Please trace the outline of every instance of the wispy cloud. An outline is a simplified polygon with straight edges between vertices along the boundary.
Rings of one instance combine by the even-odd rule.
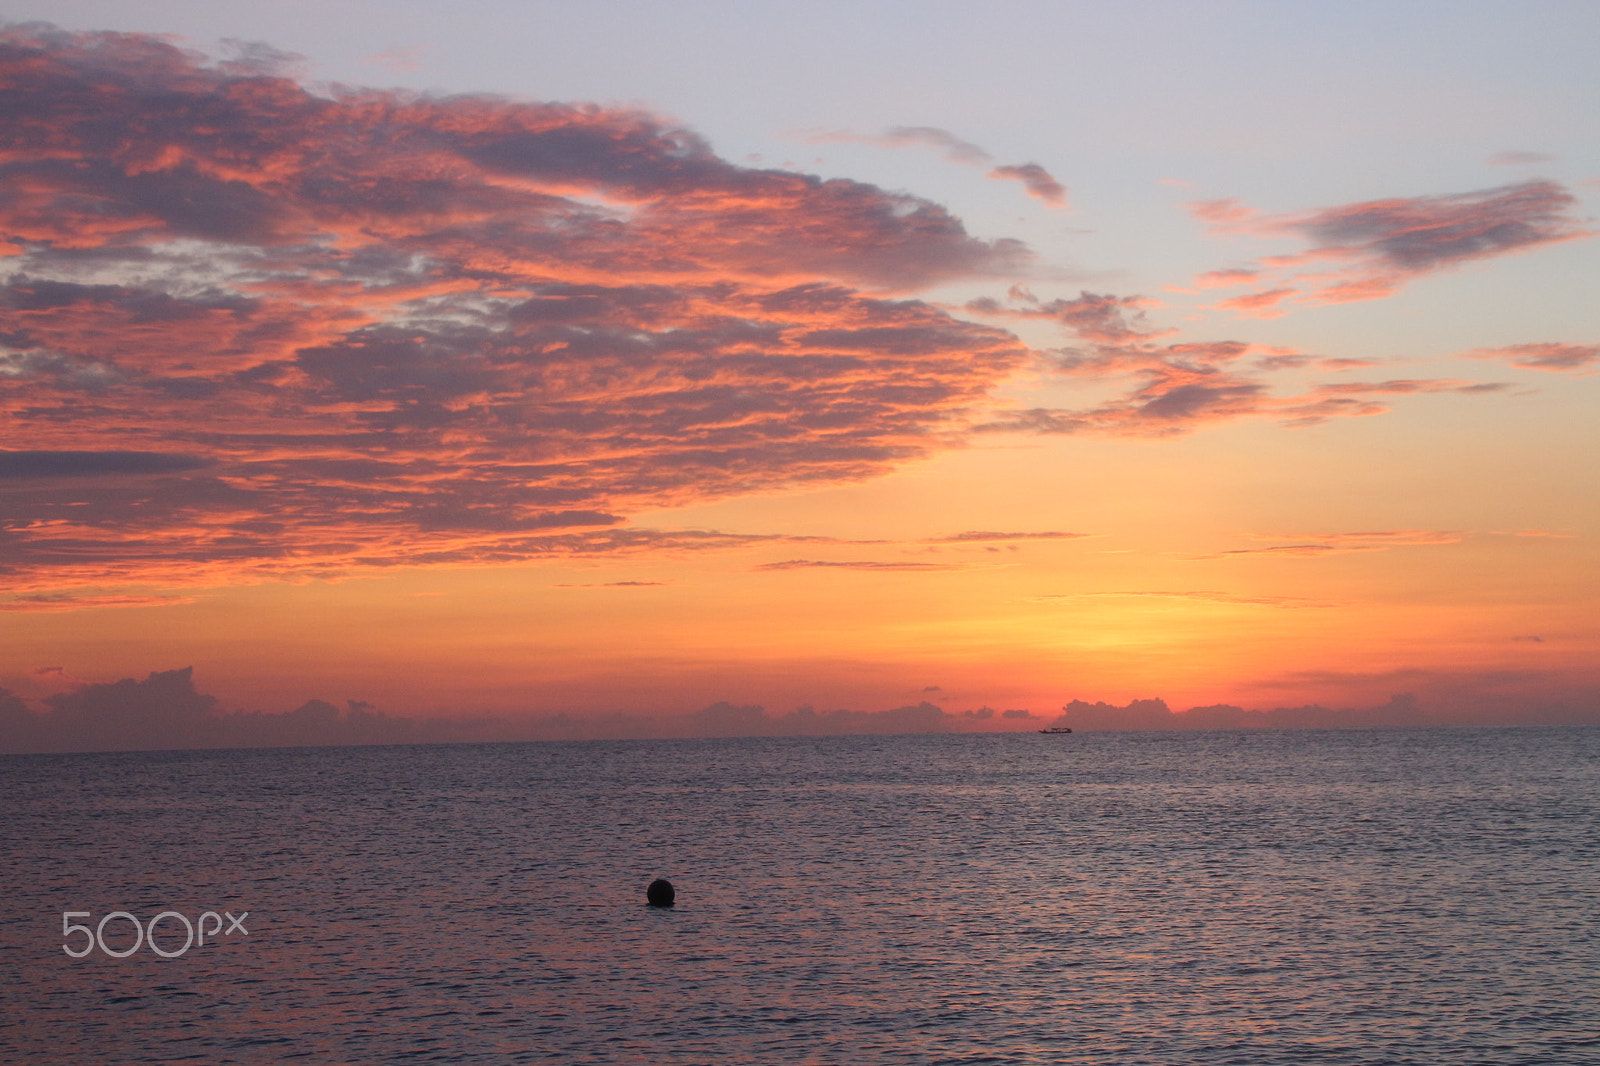
[[[1486,160],[1488,164],[1496,166],[1518,166],[1537,165],[1554,162],[1557,158],[1550,154],[1541,152],[1521,150],[1505,150],[1490,155]]]
[[[988,173],[988,177],[1000,180],[1015,180],[1022,183],[1028,194],[1053,207],[1065,207],[1067,202],[1067,189],[1039,164],[999,165]]]
[[[374,65],[395,73],[411,73],[421,68],[424,51],[420,47],[397,47],[365,57],[362,62]]]
[[[1389,530],[1316,534],[1307,536],[1272,534],[1257,534],[1252,539],[1267,541],[1284,541],[1288,542],[1262,547],[1229,550],[1202,557],[1207,558],[1247,555],[1272,555],[1317,556],[1342,553],[1384,551],[1395,547],[1448,545],[1461,542],[1467,535],[1463,530]]]
[[[927,543],[951,544],[958,543],[1009,542],[1035,540],[1057,540],[1078,539],[1092,536],[1092,534],[1058,531],[1014,532],[968,531],[947,536],[930,539]]]
[[[1191,591],[1136,591],[1060,594],[1035,597],[1038,601],[1067,600],[1140,598],[1188,600],[1232,606],[1283,608],[1333,608],[1347,605],[1334,601],[1315,600],[1299,597],[1271,596],[1244,596],[1213,590],[1195,590]]]
[[[993,156],[981,147],[939,127],[923,126],[897,126],[875,135],[857,133],[845,130],[814,130],[803,133],[804,139],[812,143],[849,143],[870,144],[888,148],[927,147],[940,151],[948,161],[962,165],[981,166],[993,162]],[[1067,204],[1068,190],[1042,166],[1036,163],[997,165],[986,173],[991,179],[1019,181],[1030,195],[1053,207],[1063,207]]]
[[[966,564],[892,560],[888,561],[862,560],[839,561],[835,560],[792,559],[761,564],[754,568],[761,571],[783,571],[801,569],[838,569],[893,572],[899,571],[922,572],[965,570],[974,568]]]
[[[1285,301],[1322,304],[1368,300],[1390,296],[1410,280],[1469,262],[1593,235],[1572,212],[1579,202],[1564,186],[1550,180],[1532,180],[1475,192],[1370,201],[1286,215],[1264,215],[1233,200],[1202,200],[1189,205],[1191,212],[1215,233],[1299,237],[1309,245],[1304,251],[1265,258],[1253,271],[1269,282],[1267,288],[1221,301],[1218,305],[1261,318],[1282,314]],[[1215,271],[1197,278],[1197,284],[1221,282],[1237,271]]]
[[[0,612],[52,613],[111,608],[171,606],[196,602],[195,596],[146,594],[138,593],[110,594],[40,593],[0,600]]]
[[[658,587],[668,585],[670,582],[654,581],[625,580],[621,581],[594,583],[565,583],[555,584],[550,587],[556,588],[621,588],[644,587]]]
[[[1497,348],[1477,349],[1466,353],[1469,357],[1502,361],[1518,367],[1551,371],[1581,371],[1600,364],[1600,345],[1577,345],[1553,343],[1529,343]]]
[[[993,157],[984,149],[942,128],[927,126],[895,126],[879,134],[863,134],[845,130],[813,130],[802,133],[802,138],[811,143],[849,143],[870,144],[888,148],[929,147],[941,151],[949,161],[966,165],[981,165],[991,162]]]
[[[1502,383],[1477,383],[1450,379],[1326,383],[1294,396],[1274,396],[1261,374],[1313,365],[1326,370],[1347,370],[1371,364],[1363,360],[1328,360],[1293,350],[1235,341],[1161,343],[1175,331],[1154,326],[1146,319],[1152,301],[1139,297],[1082,292],[1076,299],[1041,300],[1025,287],[1013,286],[1007,303],[986,297],[966,304],[968,313],[1003,318],[1041,318],[1055,320],[1081,343],[1050,352],[1049,369],[1061,374],[1092,377],[1125,376],[1135,383],[1127,394],[1087,409],[1038,408],[1003,411],[975,428],[980,432],[1025,432],[1049,434],[1103,433],[1142,436],[1170,436],[1186,433],[1205,424],[1247,417],[1271,417],[1290,427],[1311,426],[1333,418],[1378,414],[1388,410],[1383,396],[1449,392],[1468,394],[1496,392],[1509,387]]]

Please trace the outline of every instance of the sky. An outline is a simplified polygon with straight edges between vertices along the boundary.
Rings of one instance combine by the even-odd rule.
[[[563,734],[1079,726],[1600,721],[1600,431],[1600,78],[1591,59],[1600,13],[1593,3],[815,3],[811,4],[28,2],[0,6],[0,189],[0,727],[177,738],[196,723],[309,723],[347,738],[373,717],[454,738],[472,723],[560,722]]]

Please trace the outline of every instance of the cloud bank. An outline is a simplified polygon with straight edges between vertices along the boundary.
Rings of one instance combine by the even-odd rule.
[[[588,543],[638,510],[798,484],[863,479],[949,443],[979,401],[1027,357],[1013,336],[896,295],[954,278],[1008,275],[1028,259],[1018,242],[975,240],[939,205],[868,185],[730,165],[690,132],[634,110],[346,89],[320,97],[275,72],[283,57],[262,53],[215,65],[152,36],[69,33],[34,24],[0,33],[0,570],[13,592],[126,582],[192,583],[434,562],[516,561]]]
[[[38,708],[0,687],[0,754],[213,748],[497,742],[688,737],[869,735],[1037,730],[1049,726],[1067,726],[1075,731],[1288,728],[1360,728],[1457,724],[1600,724],[1600,700],[1592,691],[1569,700],[1530,707],[1526,699],[1474,701],[1449,690],[1468,678],[1428,678],[1423,671],[1402,672],[1402,679],[1445,686],[1431,703],[1403,693],[1376,707],[1335,708],[1313,705],[1257,711],[1224,704],[1174,711],[1161,699],[1132,700],[1126,705],[1072,700],[1053,719],[1021,708],[997,712],[988,706],[952,714],[927,701],[880,711],[798,709],[771,715],[764,707],[720,701],[689,714],[446,718],[388,715],[357,699],[341,706],[315,698],[288,712],[230,711],[194,686],[192,668],[152,672],[147,678],[88,684],[45,698]],[[1508,679],[1473,679],[1470,691],[1483,693]]]

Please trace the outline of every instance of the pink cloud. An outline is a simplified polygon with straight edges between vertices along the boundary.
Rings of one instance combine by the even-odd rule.
[[[11,241],[0,286],[0,557],[14,596],[135,582],[181,585],[403,565],[512,561],[570,552],[643,550],[667,541],[624,526],[633,511],[787,485],[865,479],[952,442],[995,386],[1023,365],[1030,353],[1008,332],[958,319],[903,295],[946,279],[1012,275],[1029,257],[1018,242],[976,240],[939,205],[861,183],[738,166],[717,158],[699,137],[648,114],[597,107],[355,90],[321,98],[280,74],[286,58],[254,46],[213,67],[155,37],[72,33],[34,26],[0,33],[0,222]]]
[[[1230,200],[1197,201],[1188,205],[1192,213],[1218,234],[1297,235],[1309,244],[1302,252],[1263,258],[1262,265],[1277,271],[1277,286],[1255,297],[1283,290],[1285,298],[1302,289],[1304,303],[1338,303],[1377,299],[1391,295],[1410,280],[1469,262],[1593,235],[1571,213],[1578,200],[1561,185],[1549,180],[1533,180],[1470,193],[1370,201],[1290,215],[1264,215]],[[1245,297],[1221,303],[1246,313],[1257,313],[1260,308]]]
[[[1472,350],[1466,354],[1474,358],[1500,360],[1518,367],[1554,371],[1567,371],[1584,370],[1600,362],[1600,345],[1575,345],[1552,343],[1530,343],[1497,348]]]
[[[1081,376],[1130,375],[1135,384],[1125,395],[1091,408],[1072,410],[1037,408],[1003,412],[975,428],[982,432],[1085,433],[1159,437],[1184,434],[1207,424],[1247,417],[1274,417],[1290,427],[1314,426],[1335,417],[1358,417],[1385,413],[1387,397],[1435,393],[1478,394],[1503,391],[1508,385],[1443,379],[1342,382],[1320,385],[1296,396],[1273,396],[1266,382],[1240,368],[1246,357],[1261,353],[1251,365],[1257,373],[1299,368],[1313,363],[1329,370],[1370,365],[1360,360],[1323,360],[1287,349],[1262,347],[1238,341],[1153,343],[1164,332],[1145,325],[1138,300],[1083,293],[1078,300],[1041,302],[1024,292],[1013,294],[1028,303],[1011,314],[1054,317],[1090,343],[1057,352],[1051,366],[1058,372]],[[995,301],[977,301],[970,309],[985,313],[1007,313]]]
[[[1195,278],[1195,285],[1200,288],[1209,288],[1230,287],[1255,282],[1261,277],[1260,271],[1251,269],[1230,268],[1202,273]]]
[[[1301,396],[1275,397],[1259,374],[1305,366],[1316,358],[1292,350],[1233,341],[1159,343],[1173,331],[1152,325],[1145,316],[1150,300],[1084,292],[1076,298],[1044,301],[1023,287],[1012,287],[1008,305],[989,298],[970,302],[966,310],[987,316],[1054,319],[1082,343],[1050,353],[1049,367],[1056,372],[1076,376],[1126,375],[1133,382],[1126,394],[1088,409],[1037,408],[1005,411],[976,427],[980,432],[1085,433],[1159,437],[1185,434],[1207,424],[1247,417],[1274,417],[1291,426],[1313,425],[1332,417],[1377,414],[1388,409],[1373,396],[1424,391],[1482,391],[1484,387],[1461,382],[1419,383],[1341,384],[1321,387]],[[1247,357],[1254,355],[1253,374],[1242,368]]]
[[[1236,310],[1253,317],[1263,318],[1278,317],[1285,313],[1278,305],[1285,299],[1299,294],[1299,290],[1291,287],[1282,287],[1220,300],[1216,306]]]
[[[1067,189],[1038,164],[1030,164],[998,166],[989,172],[989,178],[1020,181],[1030,195],[1053,207],[1065,207],[1067,200]]]

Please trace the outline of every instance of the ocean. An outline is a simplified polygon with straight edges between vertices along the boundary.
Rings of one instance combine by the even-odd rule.
[[[813,737],[92,754],[0,757],[0,1061],[11,1063],[699,1063],[1600,1064],[1600,729],[1576,727]],[[663,876],[677,887],[671,910],[645,906],[645,885]]]

